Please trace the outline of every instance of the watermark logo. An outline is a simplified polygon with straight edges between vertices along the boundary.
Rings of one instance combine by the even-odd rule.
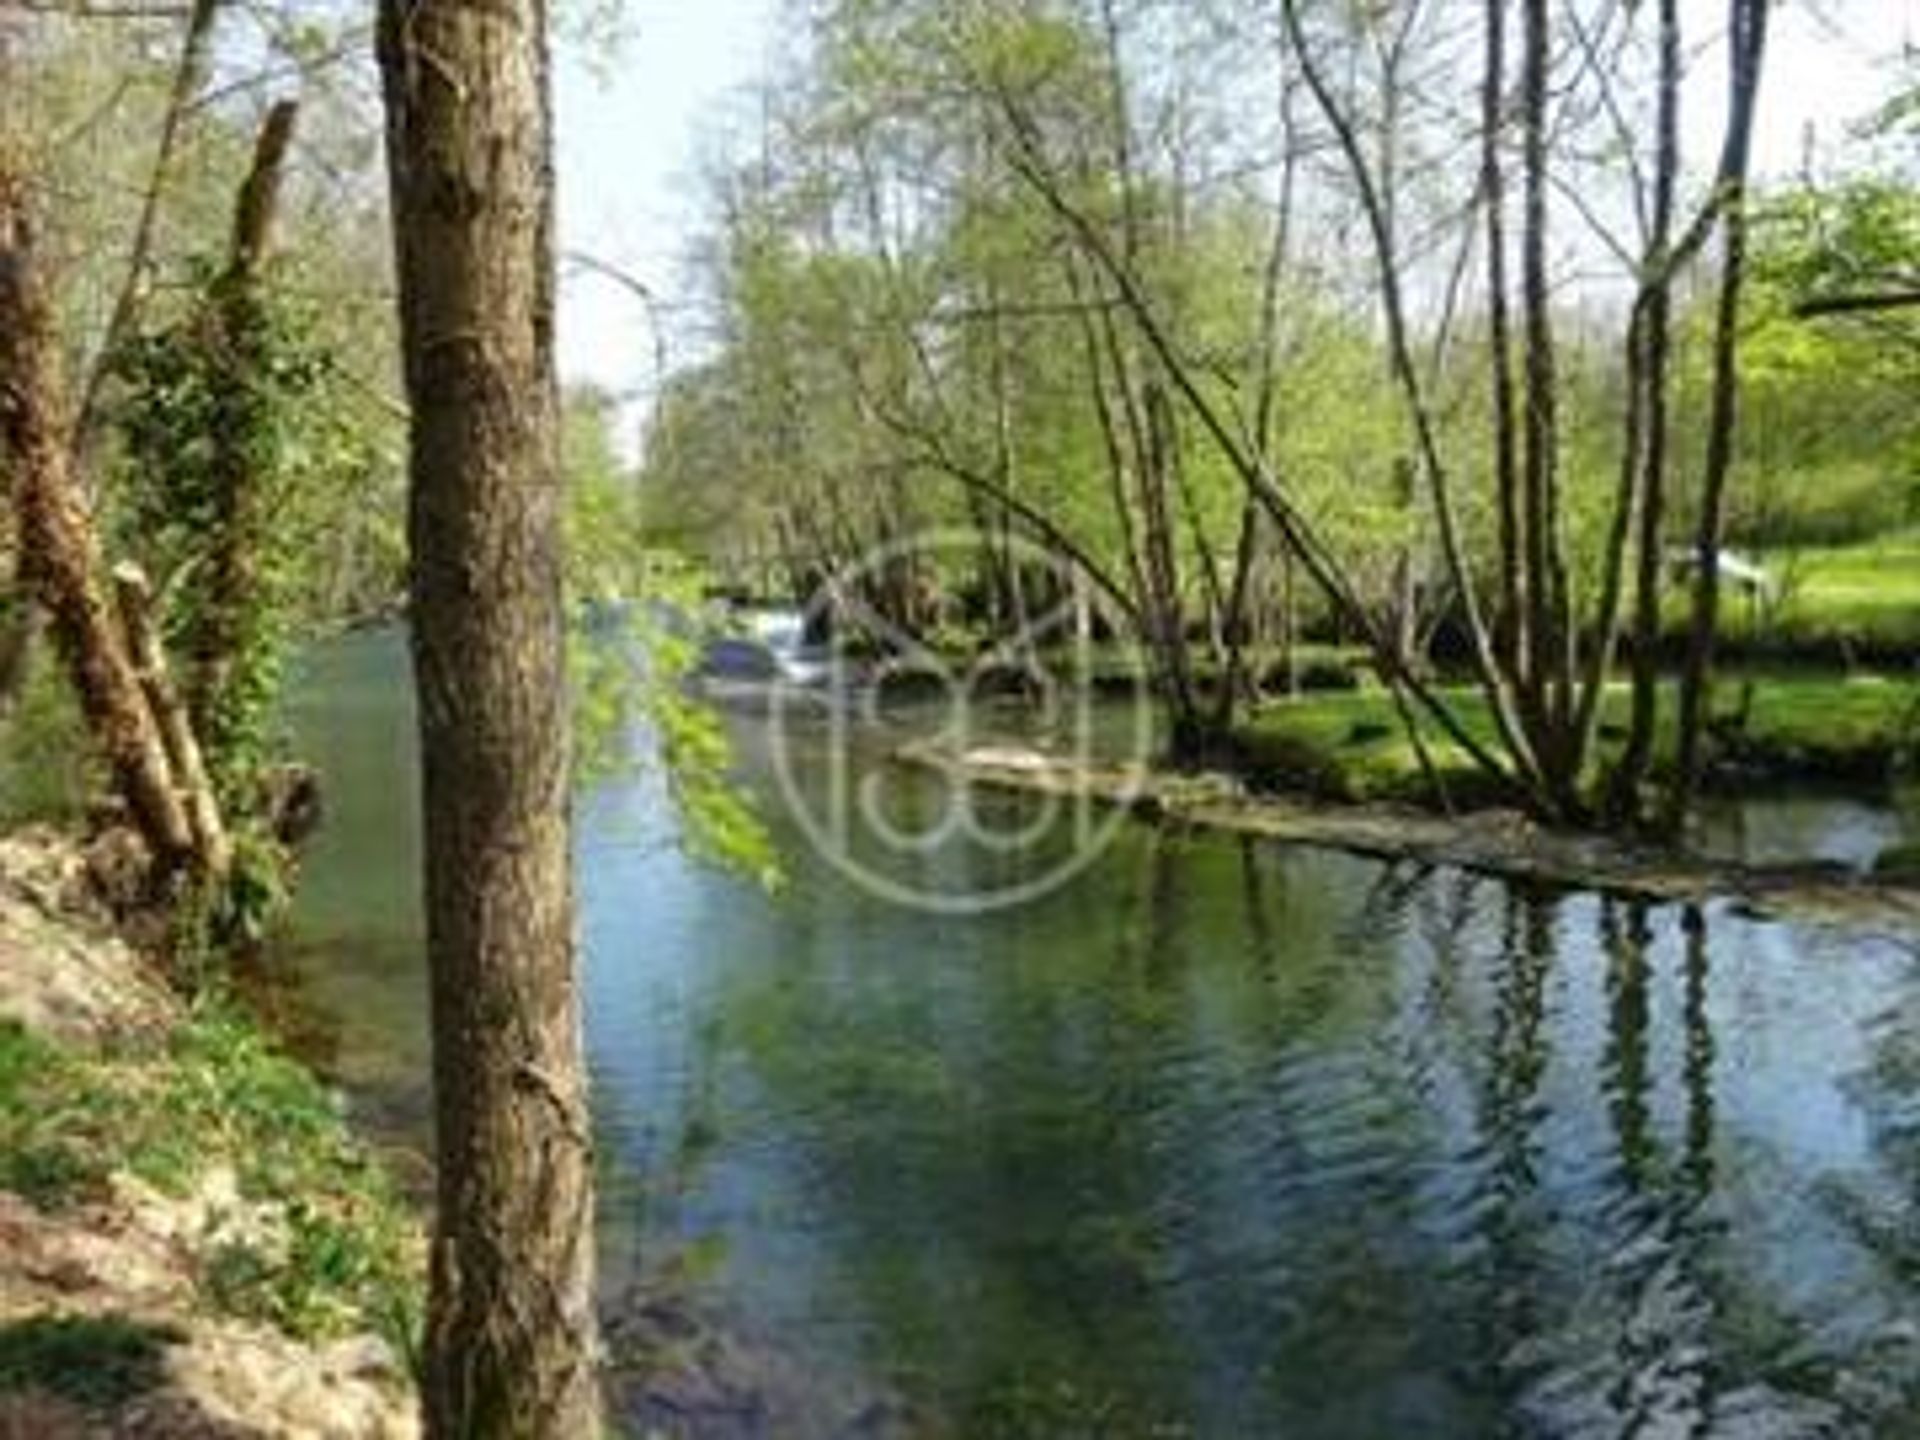
[[[1152,692],[1124,608],[1063,555],[1013,536],[944,528],[881,547],[821,581],[806,601],[802,630],[824,642],[831,659],[814,674],[805,655],[790,669],[807,677],[776,685],[769,711],[772,764],[783,799],[817,853],[867,892],[901,906],[947,915],[982,914],[1034,901],[1068,883],[1098,856],[1124,823],[1154,741]],[[1002,630],[983,642],[958,625],[960,602],[940,582],[955,575],[982,576],[996,588]]]

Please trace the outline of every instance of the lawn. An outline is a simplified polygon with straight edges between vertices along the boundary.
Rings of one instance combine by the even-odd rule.
[[[1732,643],[1749,640],[1784,648],[1820,649],[1844,659],[1851,648],[1883,658],[1905,653],[1920,659],[1920,531],[1906,530],[1856,545],[1770,552],[1757,558],[1783,589],[1770,615],[1760,615],[1744,600],[1730,596],[1725,607],[1725,632]],[[1682,606],[1676,606],[1676,629],[1684,624]]]

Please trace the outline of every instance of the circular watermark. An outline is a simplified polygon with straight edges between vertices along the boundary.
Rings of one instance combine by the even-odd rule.
[[[768,710],[773,768],[783,800],[816,851],[869,894],[903,906],[946,915],[980,914],[1031,902],[1061,887],[1090,865],[1123,825],[1143,777],[1155,735],[1152,691],[1125,608],[1068,557],[1015,536],[947,527],[918,533],[876,549],[819,582],[805,603],[801,633],[819,639],[832,657],[812,683],[776,684]],[[956,604],[939,577],[985,573],[998,588],[1005,633],[970,642],[951,626]]]

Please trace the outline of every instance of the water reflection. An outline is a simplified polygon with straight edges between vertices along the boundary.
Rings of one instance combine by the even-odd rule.
[[[674,853],[651,780],[606,787],[582,802],[579,859],[613,1295],[636,1273],[682,1287],[709,1313],[829,1397],[712,1434],[890,1434],[1282,1437],[1920,1434],[1920,995],[1910,953],[1889,942],[1758,924],[1723,907],[1655,907],[1230,839],[1128,826],[1097,868],[1036,906],[961,923],[887,908],[794,845],[791,896],[777,904]],[[399,1058],[365,1073],[407,1075],[420,1025],[412,935],[358,894],[406,875],[384,796],[354,792],[331,791],[341,867],[310,889],[305,924],[330,944],[325,993],[346,997],[347,1052]],[[879,1420],[858,1395],[911,1396]]]

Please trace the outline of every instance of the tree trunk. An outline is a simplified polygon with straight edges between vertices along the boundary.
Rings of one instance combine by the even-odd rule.
[[[437,1204],[422,1398],[429,1437],[577,1440],[598,1433],[590,1155],[569,864],[567,716],[560,560],[561,489],[553,347],[552,169],[547,15],[542,1],[382,0],[379,31],[411,435],[412,640],[423,764],[427,910],[437,1145]]]
[[[1456,592],[1476,678],[1510,766],[1493,765],[1497,772],[1508,768],[1535,808],[1557,816],[1559,795],[1545,777],[1531,737],[1516,709],[1513,679],[1503,667],[1481,607],[1452,488],[1452,478],[1441,451],[1438,421],[1413,356],[1398,247],[1391,221],[1391,206],[1380,193],[1352,117],[1340,104],[1324,71],[1313,59],[1301,18],[1299,0],[1282,0],[1282,21],[1305,82],[1330,128],[1355,183],[1379,271],[1380,297],[1392,377],[1405,402],[1434,515],[1446,576]],[[1430,692],[1415,684],[1409,689],[1458,742],[1463,734],[1457,718],[1438,709]],[[1375,645],[1376,654],[1393,660],[1388,645]],[[1479,759],[1485,749],[1466,746]]]
[[[117,612],[130,659],[162,742],[175,789],[184,808],[197,852],[208,875],[223,876],[230,870],[232,851],[216,794],[193,725],[172,683],[164,650],[152,622],[152,592],[147,578],[136,564],[116,565],[111,577]]]
[[[1482,86],[1482,186],[1485,215],[1494,469],[1498,521],[1501,613],[1495,629],[1500,652],[1522,695],[1529,693],[1534,671],[1523,564],[1526,551],[1522,529],[1515,436],[1518,410],[1512,363],[1512,341],[1508,294],[1504,169],[1500,153],[1505,81],[1505,0],[1486,0],[1485,69]]]
[[[1732,465],[1739,387],[1739,313],[1745,273],[1748,218],[1745,193],[1751,140],[1768,25],[1768,0],[1730,0],[1729,163],[1723,165],[1724,206],[1723,255],[1713,346],[1713,383],[1701,508],[1696,538],[1694,602],[1680,696],[1674,784],[1666,817],[1668,828],[1677,832],[1687,819],[1699,775],[1701,737],[1711,696],[1712,669],[1717,631],[1720,550],[1723,536],[1725,496]]]
[[[1628,738],[1610,785],[1609,809],[1616,820],[1638,819],[1640,790],[1652,759],[1658,714],[1658,659],[1665,523],[1671,344],[1671,246],[1674,217],[1674,200],[1680,162],[1679,113],[1682,74],[1679,0],[1660,0],[1660,69],[1653,227],[1649,247],[1648,276],[1642,283],[1646,300],[1644,350],[1635,378],[1643,388],[1639,401],[1644,429],[1631,657],[1632,693]]]
[[[162,874],[193,868],[198,859],[189,817],[174,786],[165,748],[101,580],[97,544],[89,511],[69,461],[52,310],[40,283],[21,178],[0,170],[0,458],[10,476],[23,578],[49,619],[51,634],[71,679],[91,734]]]
[[[1570,617],[1558,498],[1558,366],[1551,320],[1548,256],[1547,99],[1551,59],[1547,0],[1524,0],[1522,7],[1522,142],[1523,146],[1522,285],[1523,374],[1522,461],[1528,626],[1534,648],[1530,683],[1526,688],[1533,745],[1545,783],[1563,810],[1576,810],[1580,760],[1570,744],[1574,630]]]
[[[250,629],[273,598],[263,592],[261,555],[271,541],[264,531],[271,521],[262,491],[272,480],[262,467],[272,462],[260,441],[273,425],[261,369],[269,363],[259,275],[269,248],[283,170],[297,114],[296,102],[282,101],[273,106],[257,135],[253,162],[237,196],[227,267],[212,286],[203,318],[223,379],[217,417],[211,425],[209,466],[215,515],[206,537],[204,598],[186,639],[191,663],[187,687],[188,710],[231,794],[230,749],[247,724],[246,713],[260,702],[235,691],[235,669],[244,663]]]

